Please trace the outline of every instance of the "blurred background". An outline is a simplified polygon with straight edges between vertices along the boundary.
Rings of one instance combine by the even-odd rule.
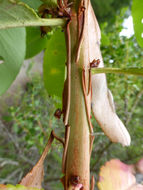
[[[63,137],[64,135],[64,126],[61,119],[57,119],[53,116],[55,111],[61,103],[60,98],[54,96],[49,96],[44,86],[42,74],[43,55],[44,53],[43,46],[33,50],[33,48],[40,39],[40,28],[27,28],[27,46],[26,59],[20,72],[13,84],[5,94],[0,97],[0,182],[1,184],[8,183],[14,184],[18,183],[23,176],[33,167],[38,160],[47,142],[51,130],[54,129],[57,135]],[[100,128],[92,116],[92,122],[94,126],[95,139],[94,144],[91,161],[91,173],[94,175],[97,183],[100,166],[112,158],[117,158],[128,164],[132,164],[138,161],[143,155],[143,87],[142,89],[143,81],[141,77],[122,75],[107,74],[108,87],[113,93],[117,113],[127,128],[131,136],[132,142],[130,147],[123,147],[118,144],[114,144],[109,141]],[[134,36],[132,19],[131,14],[131,0],[101,0],[92,0],[93,7],[101,28],[102,33],[101,46],[102,54],[104,61],[105,67],[118,67],[122,68],[127,67],[139,67],[143,66],[143,51],[138,45]],[[45,162],[45,175],[43,187],[49,190],[58,190],[62,186],[60,180],[62,175],[61,171],[62,145],[55,141],[54,142]],[[43,38],[41,43],[46,43],[52,35],[51,31]],[[34,40],[32,37],[33,33],[38,36]],[[36,9],[38,7],[32,7]]]

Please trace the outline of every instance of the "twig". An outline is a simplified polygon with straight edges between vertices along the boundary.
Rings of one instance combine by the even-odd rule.
[[[61,144],[62,142],[62,144],[64,148],[65,144],[64,140],[56,135],[54,131],[52,131],[52,133],[55,139],[59,141]]]
[[[107,150],[112,144],[112,142],[110,142],[98,153],[98,157],[95,163],[92,168],[93,168],[94,171],[95,167],[98,163],[102,157],[103,154],[106,150],[107,152]]]
[[[15,149],[18,151],[18,155],[17,153],[18,157],[19,157],[23,160],[27,162],[28,163],[33,166],[33,162],[29,159],[28,159],[23,155],[22,150],[21,150],[16,138],[16,137],[13,136],[4,125],[2,122],[3,121],[0,121],[0,125],[6,133],[6,139],[7,137],[8,136],[10,140],[11,140],[14,145]]]
[[[16,138],[14,137],[13,136],[11,133],[10,134],[7,128],[6,128],[2,122],[1,120],[0,122],[0,126],[4,129],[2,130],[6,131],[6,133],[9,138],[13,143],[15,147],[19,152],[20,150],[19,145]]]
[[[90,190],[94,190],[95,185],[95,181],[94,176],[92,176],[91,181],[91,185]]]
[[[37,120],[38,124],[42,131],[45,137],[47,138],[47,134],[44,129],[40,121],[41,120]]]
[[[18,162],[5,158],[0,158],[0,163],[1,161],[0,166],[1,167],[2,167],[6,165],[14,165],[18,166],[20,164]]]
[[[7,178],[1,180],[0,183],[10,183],[14,181],[12,180],[11,179],[15,176],[16,176],[17,173],[21,172],[21,168],[19,168],[15,170],[7,176]]]
[[[134,103],[132,107],[130,112],[129,113],[126,121],[126,125],[128,125],[131,120],[133,114],[138,103],[139,103],[140,99],[141,98],[143,94],[143,90],[141,90],[137,95]]]

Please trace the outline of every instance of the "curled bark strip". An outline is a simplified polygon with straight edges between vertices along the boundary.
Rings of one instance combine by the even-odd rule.
[[[64,140],[56,135],[54,131],[52,131],[52,134],[56,140],[58,140],[61,144],[62,142],[62,144],[64,148],[65,144]]]
[[[91,79],[91,69],[89,69],[89,78],[88,91],[87,95],[89,95],[91,91],[92,88],[90,87],[92,86]]]
[[[86,88],[85,79],[85,71],[83,68],[82,73],[82,83],[84,98],[86,111],[88,123],[89,123],[89,128],[91,135],[93,132],[93,127],[90,119],[89,110],[88,112],[87,98]]]
[[[95,182],[94,176],[92,176],[91,181],[91,185],[90,190],[94,190]]]
[[[90,137],[90,156],[91,156],[93,144],[95,137],[96,136],[92,135]]]
[[[81,3],[79,7],[78,14],[78,39],[79,37],[78,44],[76,54],[75,62],[77,63],[79,59],[80,50],[81,44],[83,37],[85,25],[85,8],[84,1],[81,1]],[[82,14],[82,18],[81,20],[81,16]]]
[[[62,172],[65,173],[66,163],[66,158],[68,146],[69,139],[70,133],[70,126],[68,125],[66,126],[65,127],[65,143],[63,155],[62,164]]]
[[[65,127],[68,123],[69,113],[70,108],[71,90],[71,43],[70,32],[69,27],[71,20],[69,20],[66,27],[66,33],[65,31],[66,36],[67,50],[67,84],[68,82],[67,91],[67,100],[66,107],[66,111],[64,119],[64,121]]]

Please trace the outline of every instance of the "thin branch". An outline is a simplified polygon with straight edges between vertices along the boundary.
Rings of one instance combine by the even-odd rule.
[[[95,163],[92,168],[93,168],[94,171],[95,167],[98,163],[102,157],[105,151],[107,151],[107,150],[112,144],[112,142],[110,142],[98,153],[98,157]]]
[[[54,131],[52,131],[52,134],[56,140],[58,140],[61,144],[62,142],[62,144],[64,148],[65,144],[64,140],[56,135]]]
[[[1,24],[0,22],[0,29],[6,29],[11,28],[22,27],[37,26],[52,26],[50,27],[59,26],[65,26],[66,22],[66,19],[60,18],[48,18],[50,19],[46,18],[47,19],[42,18],[42,20],[40,17],[39,19],[30,21],[21,21],[20,23],[20,20],[17,24],[17,22],[13,22],[5,24]]]
[[[27,162],[28,163],[33,166],[33,162],[29,159],[24,156],[22,150],[21,150],[18,142],[16,137],[14,137],[4,125],[2,122],[3,121],[0,121],[0,125],[6,133],[6,138],[9,137],[9,138],[13,144],[15,148],[18,152],[17,156],[18,154],[18,158],[19,157],[23,160]]]
[[[143,76],[143,66],[142,68],[138,68],[134,67],[136,68],[122,68],[124,69],[116,68],[100,68],[92,69],[92,73],[94,74],[105,73],[109,73],[120,74],[135,75],[139,76]]]
[[[5,158],[0,158],[0,167],[4,167],[6,165],[14,165],[18,166],[20,164],[18,162]]]
[[[14,179],[16,175],[20,172],[21,172],[21,168],[19,168],[15,170],[7,176],[8,177],[4,179],[0,179],[0,183],[4,184],[5,183],[12,183],[13,181],[13,177]]]
[[[37,120],[38,124],[42,131],[45,137],[47,138],[47,134],[44,129],[42,125],[40,120]]]
[[[137,94],[136,99],[132,107],[130,112],[129,113],[126,121],[126,125],[128,125],[131,120],[133,114],[135,110],[135,109],[139,102],[141,97],[143,96],[143,89]]]
[[[94,190],[95,184],[95,180],[94,176],[92,176],[91,181],[91,185],[90,190]]]

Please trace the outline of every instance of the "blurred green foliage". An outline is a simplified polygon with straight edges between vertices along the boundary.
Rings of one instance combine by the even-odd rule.
[[[59,135],[64,136],[64,126],[62,120],[58,120],[54,117],[54,113],[57,108],[57,105],[60,105],[61,103],[57,97],[49,97],[46,90],[45,90],[41,76],[37,75],[33,76],[31,82],[26,84],[25,91],[22,95],[19,106],[11,106],[8,110],[7,114],[3,115],[2,119],[2,123],[0,123],[0,145],[3,147],[0,151],[0,183],[10,183],[15,184],[19,182],[22,176],[24,176],[30,169],[38,160],[48,140],[51,130],[54,129],[55,133]],[[53,187],[57,187],[63,186],[60,184],[61,168],[62,146],[58,143],[54,141],[51,151],[51,153],[46,161],[46,165],[45,172],[46,173],[45,180],[45,187],[50,189],[49,183],[53,184],[51,189],[57,189]],[[53,183],[55,179],[58,183]]]
[[[127,6],[128,7],[130,6],[132,1],[130,0],[104,0],[100,1],[96,0],[91,0],[95,13],[95,15],[96,15],[99,22],[99,23],[107,21],[109,24],[109,25],[114,23],[116,19],[116,15],[120,15],[120,12],[122,8]],[[126,16],[130,13],[128,12],[127,11]]]

